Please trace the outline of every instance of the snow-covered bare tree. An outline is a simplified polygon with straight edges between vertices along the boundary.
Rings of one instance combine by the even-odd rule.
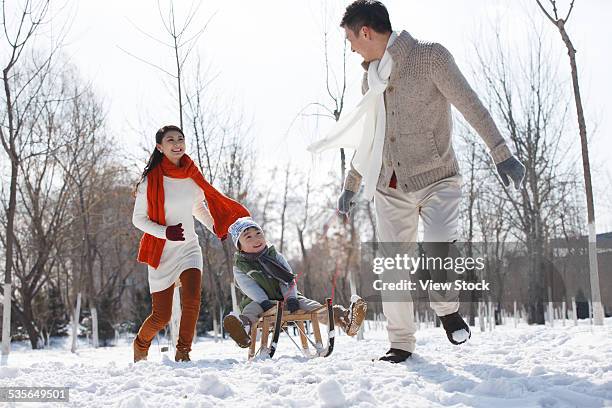
[[[540,0],[536,0],[536,2],[548,20],[556,26],[567,49],[570,62],[572,85],[581,144],[582,160],[587,209],[588,245],[589,267],[594,321],[596,325],[604,325],[604,312],[601,299],[597,255],[596,240],[595,213],[588,146],[587,129],[579,83],[576,55],[576,50],[565,27],[574,9],[575,0],[570,1],[567,13],[564,18],[558,9],[556,0],[549,0],[552,7],[552,11],[544,7]]]
[[[23,0],[11,2],[2,1],[2,41],[3,55],[7,57],[2,64],[2,81],[3,85],[0,132],[0,142],[10,164],[10,178],[8,200],[3,207],[6,214],[5,234],[6,238],[4,263],[3,308],[2,355],[8,357],[10,340],[12,284],[12,271],[14,264],[15,238],[15,220],[17,208],[17,188],[21,163],[30,153],[25,154],[23,150],[29,143],[29,135],[25,127],[26,118],[34,118],[40,115],[45,105],[37,102],[38,93],[47,79],[57,51],[65,36],[65,26],[56,25],[52,43],[47,45],[45,51],[37,50],[37,39],[50,28],[49,0]]]

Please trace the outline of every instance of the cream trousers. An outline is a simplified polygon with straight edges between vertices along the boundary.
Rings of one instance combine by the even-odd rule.
[[[441,180],[415,192],[404,193],[401,189],[387,188],[375,191],[374,199],[378,241],[382,243],[417,243],[419,219],[423,222],[423,242],[452,242],[458,239],[459,205],[460,204],[462,179],[461,175],[456,175]],[[409,291],[403,291],[401,295],[394,293],[391,300],[387,292],[382,292],[383,312],[388,322],[388,336],[392,347],[413,352],[416,344],[415,334],[416,330],[413,303]],[[459,306],[458,298],[452,296],[444,301],[430,301],[430,305],[439,317],[458,311]],[[408,272],[405,277],[409,279]]]

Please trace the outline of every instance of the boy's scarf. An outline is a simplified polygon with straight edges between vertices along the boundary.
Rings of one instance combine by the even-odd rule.
[[[180,160],[180,168],[175,165],[163,156],[161,163],[151,170],[147,176],[147,189],[148,217],[153,221],[161,225],[166,225],[164,206],[164,195],[163,176],[180,179],[191,178],[203,190],[208,208],[214,221],[214,231],[218,238],[222,240],[226,238],[229,226],[238,218],[251,215],[245,207],[216,190],[204,177],[190,157],[184,153]],[[158,267],[166,240],[158,238],[145,232],[141,240],[138,253],[138,261],[145,263],[154,268]]]
[[[275,255],[276,253],[274,247],[270,247],[266,246],[263,250],[257,253],[252,253],[240,252],[241,256],[250,261],[259,263],[265,273],[269,276],[282,282],[290,283],[294,280],[295,276],[285,265],[278,261]]]
[[[308,146],[308,150],[313,153],[318,153],[333,148],[351,148],[356,150],[351,162],[356,171],[364,178],[364,196],[368,201],[372,198],[377,184],[382,162],[382,155],[385,136],[386,122],[386,114],[384,98],[384,92],[387,87],[393,64],[392,58],[388,51],[388,49],[398,36],[396,32],[392,32],[387,44],[387,48],[381,60],[373,60],[368,67],[368,90],[354,110],[341,117],[325,138]]]

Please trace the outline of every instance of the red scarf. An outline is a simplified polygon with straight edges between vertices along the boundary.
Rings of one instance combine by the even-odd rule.
[[[181,158],[179,168],[164,156],[160,164],[151,170],[147,176],[147,189],[148,217],[153,221],[161,225],[165,225],[164,197],[163,176],[180,179],[191,178],[203,190],[209,210],[214,222],[214,231],[219,239],[224,240],[227,236],[229,226],[237,219],[241,217],[250,216],[249,212],[245,207],[216,190],[205,178],[189,156],[185,154]],[[166,240],[145,233],[141,239],[137,258],[139,262],[146,263],[154,268],[158,267]]]

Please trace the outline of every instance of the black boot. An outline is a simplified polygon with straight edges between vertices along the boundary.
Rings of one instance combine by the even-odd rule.
[[[462,318],[457,311],[456,312],[445,316],[439,316],[445,331],[449,340],[452,344],[457,345],[464,343],[471,337],[471,333],[469,327]]]
[[[392,363],[400,363],[406,361],[412,354],[411,352],[399,349],[390,348],[386,355],[379,358],[380,361],[386,361]]]

